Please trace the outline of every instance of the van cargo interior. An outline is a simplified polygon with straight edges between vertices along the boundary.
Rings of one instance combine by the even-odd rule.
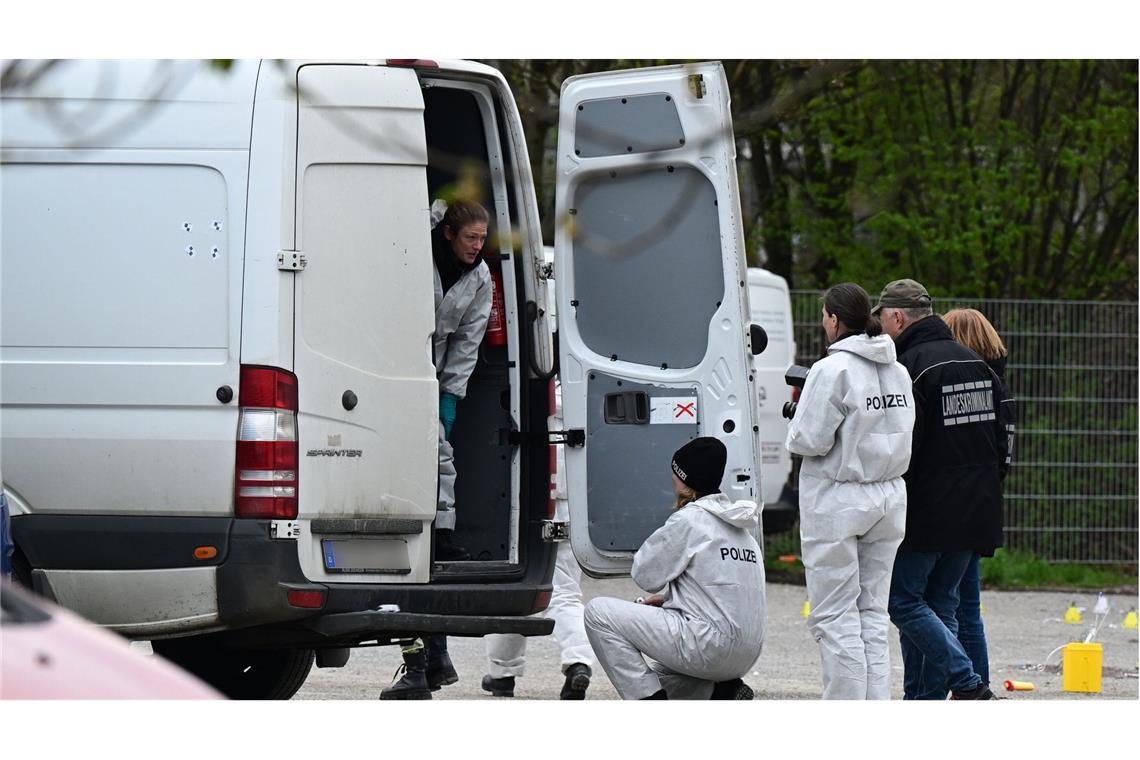
[[[518,509],[520,488],[511,459],[517,448],[507,440],[511,427],[512,381],[517,382],[523,361],[511,362],[510,353],[522,357],[525,345],[492,346],[484,338],[476,366],[468,384],[466,396],[459,404],[451,437],[457,473],[455,542],[469,550],[475,562],[518,563]],[[472,90],[453,88],[437,81],[424,87],[425,121],[429,161],[427,172],[429,199],[453,197],[458,187],[476,188],[477,197],[492,216],[483,257],[493,272],[500,272],[511,293],[519,257],[513,256],[509,233],[499,238],[499,221],[510,212],[502,187],[496,192],[488,150],[488,140],[498,143],[499,136],[484,117],[489,98],[481,104]],[[517,341],[519,333],[508,330],[508,343]],[[449,570],[461,570],[466,563],[453,563]],[[495,150],[495,161],[501,161],[505,151]],[[516,396],[525,405],[522,392]]]

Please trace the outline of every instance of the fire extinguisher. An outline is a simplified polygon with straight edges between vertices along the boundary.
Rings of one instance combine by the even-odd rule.
[[[491,308],[485,335],[485,343],[491,347],[501,347],[506,345],[506,330],[505,307],[503,293],[503,282],[501,272],[496,268],[491,268],[492,298]]]

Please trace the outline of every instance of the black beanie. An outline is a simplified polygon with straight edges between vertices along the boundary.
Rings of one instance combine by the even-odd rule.
[[[699,437],[686,444],[676,451],[671,462],[672,471],[684,484],[699,494],[719,493],[728,455],[725,445],[714,437]]]

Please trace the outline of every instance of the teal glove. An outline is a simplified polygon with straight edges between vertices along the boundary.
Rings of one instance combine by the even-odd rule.
[[[439,413],[439,418],[444,427],[445,433],[445,439],[449,439],[456,416],[456,406],[459,399],[455,394],[444,392],[440,394]]]

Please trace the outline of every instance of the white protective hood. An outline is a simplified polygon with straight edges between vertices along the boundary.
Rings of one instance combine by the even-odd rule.
[[[884,334],[873,338],[861,334],[844,338],[830,345],[827,356],[812,366],[799,401],[795,416],[789,424],[786,442],[789,451],[804,457],[801,473],[801,509],[812,506],[810,497],[816,488],[804,480],[812,478],[827,482],[852,483],[878,483],[900,477],[909,466],[915,412],[911,381],[906,369],[897,363],[894,342]]]
[[[759,507],[752,501],[732,502],[727,496],[718,493],[703,497],[672,513],[663,526],[649,536],[635,555],[630,576],[640,587],[652,593],[663,592],[666,599],[663,607],[680,611],[687,617],[703,620],[720,635],[749,642],[758,657],[763,637],[765,618],[765,579],[762,552],[754,536],[758,525]]]
[[[754,532],[759,526],[759,520],[760,508],[756,502],[745,500],[733,502],[725,494],[719,493],[700,498],[692,504],[701,508],[732,526]]]

